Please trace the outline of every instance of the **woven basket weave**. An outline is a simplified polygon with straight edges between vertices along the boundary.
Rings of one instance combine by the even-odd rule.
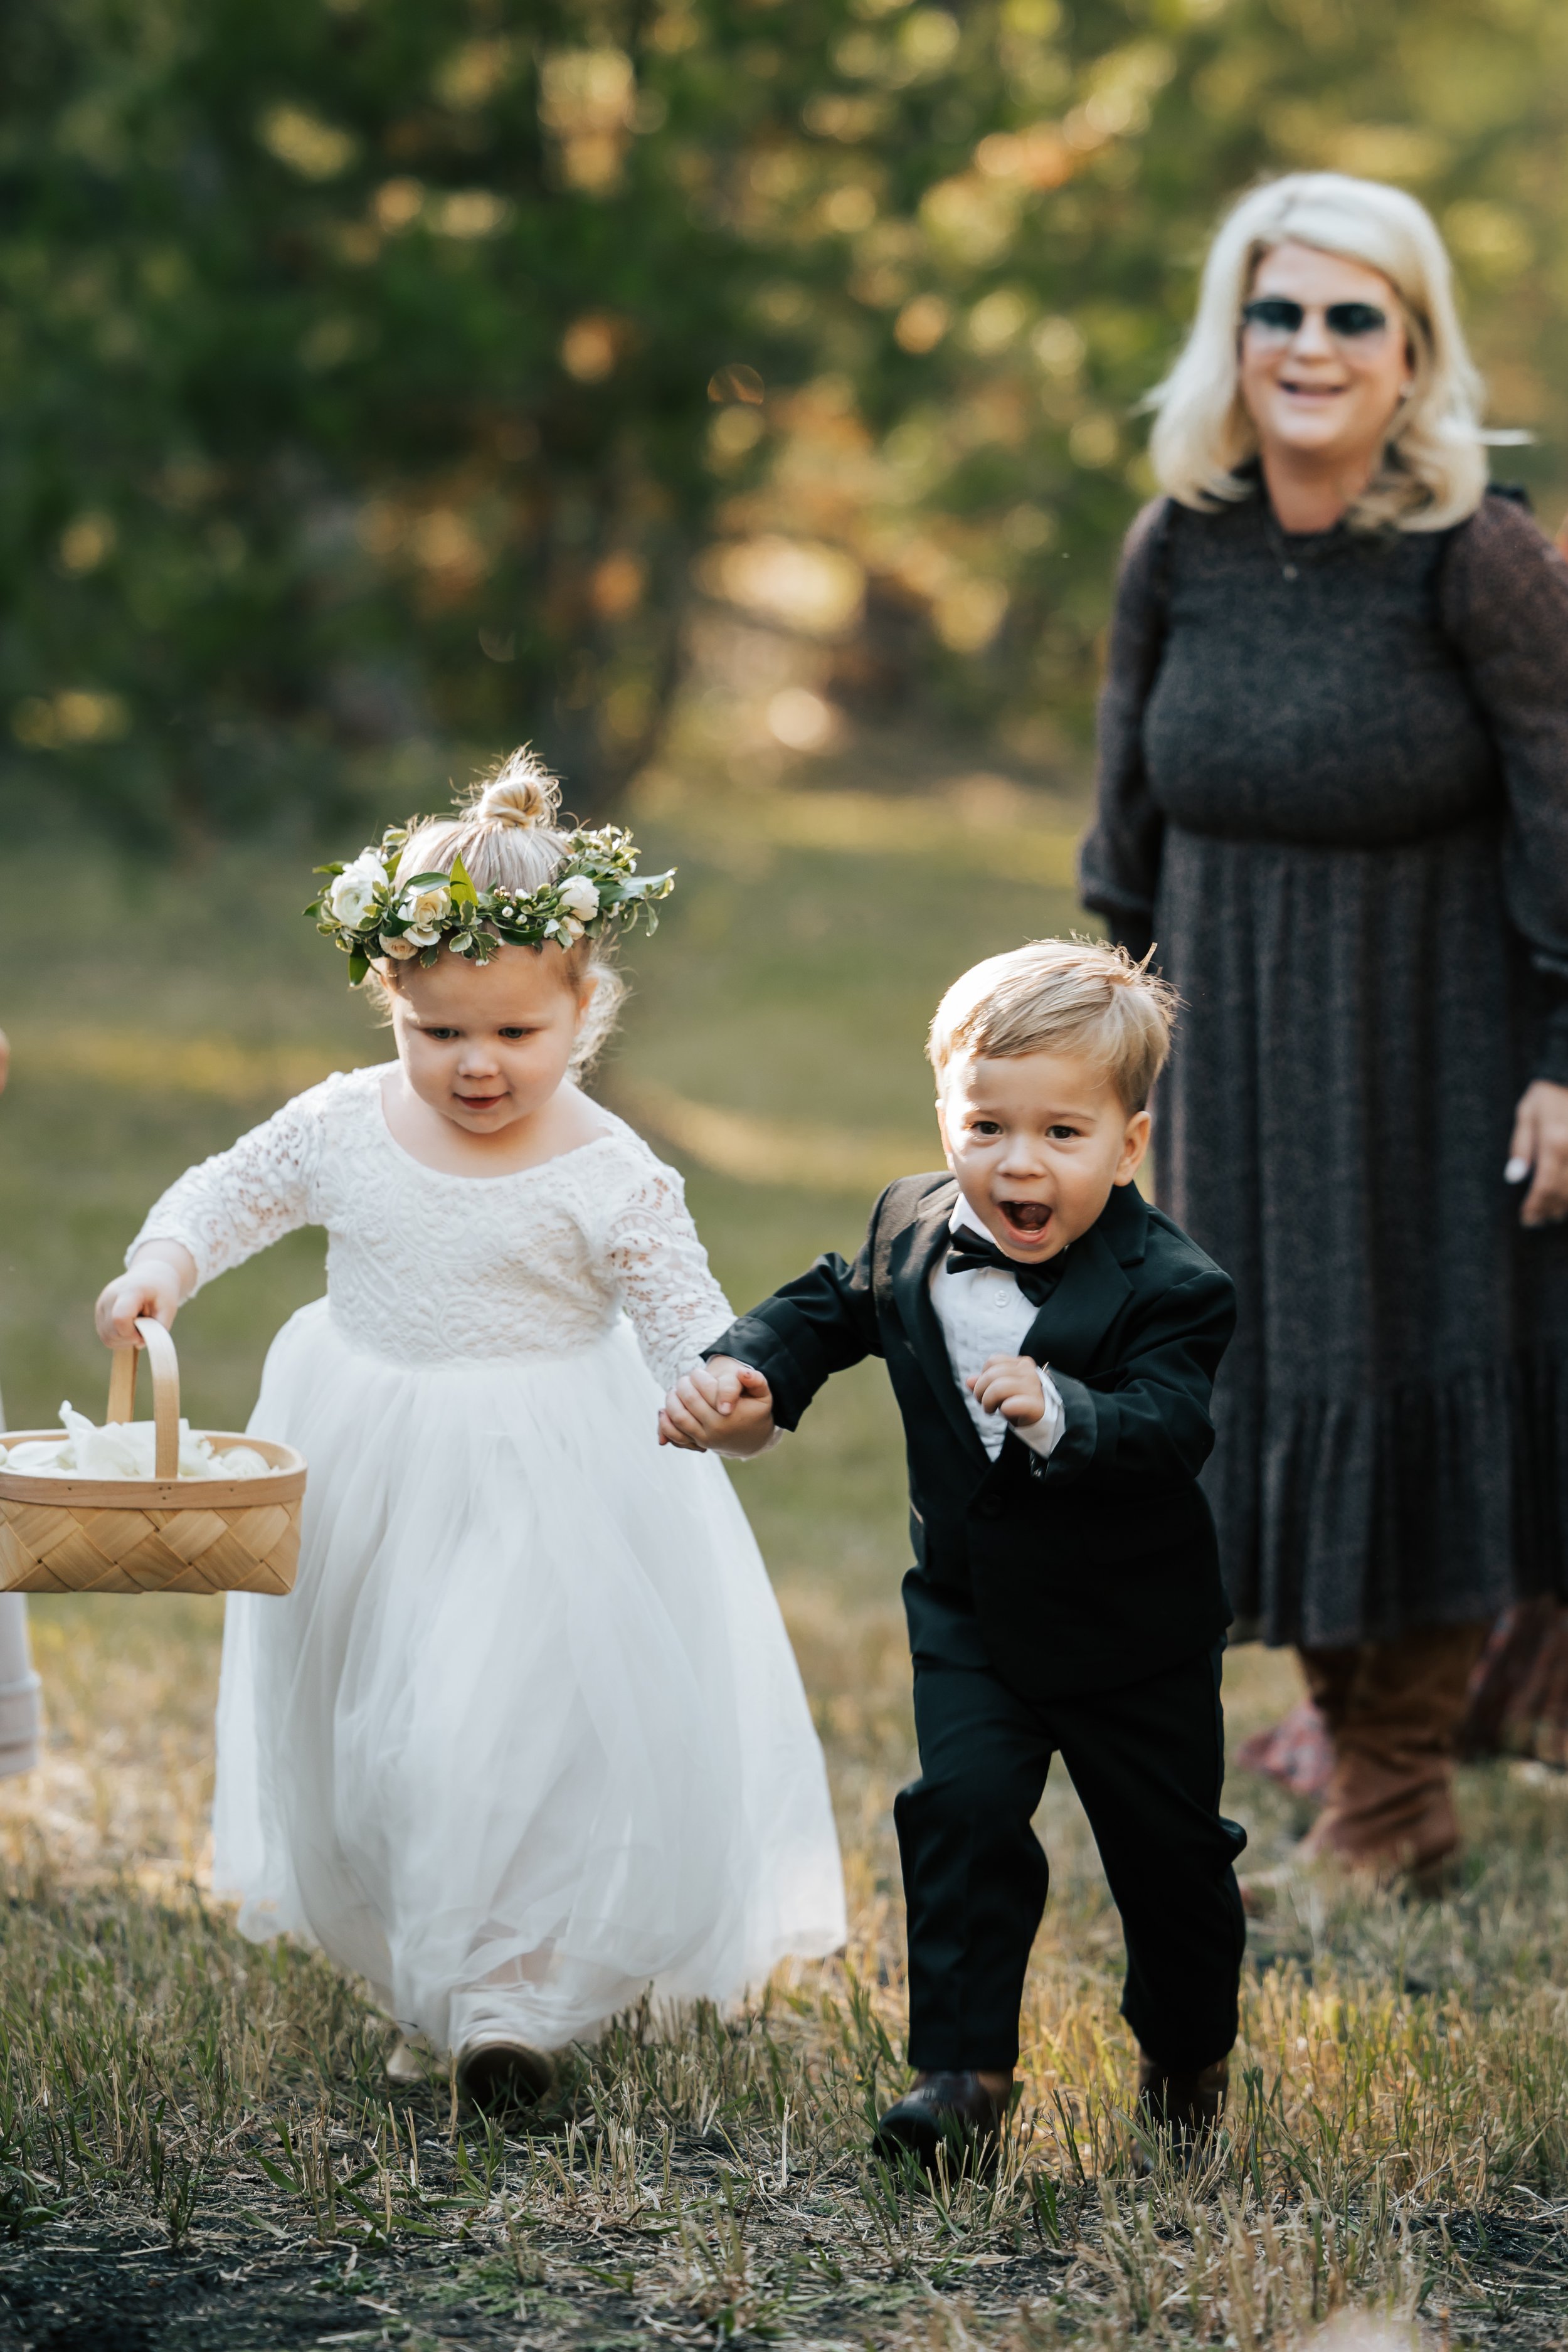
[[[163,1326],[149,1318],[137,1321],[153,1372],[155,1429],[154,1475],[150,1479],[113,1480],[14,1474],[0,1466],[0,1591],[134,1593],[153,1591],[286,1593],[295,1581],[306,1466],[301,1455],[283,1445],[237,1433],[204,1433],[216,1451],[244,1444],[271,1465],[270,1475],[232,1479],[180,1480],[178,1476],[179,1370],[173,1340]],[[132,1417],[138,1349],[128,1346],[113,1353],[107,1419],[123,1423]],[[63,1431],[10,1433],[8,1442],[63,1436]]]

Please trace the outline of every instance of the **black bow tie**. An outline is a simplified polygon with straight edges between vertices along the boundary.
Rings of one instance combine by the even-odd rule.
[[[1010,1258],[994,1241],[963,1224],[954,1231],[945,1262],[947,1272],[954,1274],[984,1268],[994,1268],[1011,1274],[1023,1296],[1038,1307],[1050,1294],[1060,1277],[1064,1252],[1048,1261],[1028,1265]]]

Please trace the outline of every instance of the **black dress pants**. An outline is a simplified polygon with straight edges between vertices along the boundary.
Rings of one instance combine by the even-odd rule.
[[[1219,1649],[1200,1651],[1134,1685],[1038,1705],[1017,1697],[991,1667],[967,1597],[934,1587],[915,1570],[904,1580],[914,1663],[914,1702],[921,1774],[895,1801],[908,1917],[910,2063],[920,2071],[1010,2071],[1016,2062],[1023,1979],[1048,1889],[1048,1864],[1031,1827],[1054,1752],[1059,1751],[1089,1819],[1123,1927],[1128,1961],[1121,2011],[1142,2049],[1172,2073],[1197,2071],[1226,2054],[1235,2041],[1245,1921],[1232,1864],[1247,1843],[1244,1830],[1219,1814],[1224,1760]]]

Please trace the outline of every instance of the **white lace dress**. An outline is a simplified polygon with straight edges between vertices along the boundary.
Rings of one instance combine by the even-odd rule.
[[[731,1318],[671,1172],[626,1125],[542,1166],[483,1180],[430,1171],[394,1141],[382,1112],[382,1068],[332,1076],[169,1189],[138,1236],[183,1243],[205,1281],[305,1223],[328,1229],[328,1297],[294,1315],[271,1346],[251,1430],[298,1447],[310,1464],[298,1585],[289,1598],[229,1598],[218,1713],[215,1876],[248,1936],[302,1935],[369,1979],[394,2017],[442,2049],[495,2033],[552,2048],[587,2033],[642,1995],[732,2000],[786,1954],[822,1955],[844,1940],[843,1883],[823,1763],[791,1649],[755,1543],[720,1462],[657,1445],[659,1394]]]

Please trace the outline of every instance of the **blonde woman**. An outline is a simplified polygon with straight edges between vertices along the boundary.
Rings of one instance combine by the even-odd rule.
[[[1149,945],[1186,1001],[1158,1148],[1164,1203],[1237,1280],[1242,1321],[1221,1381],[1210,1486],[1237,1613],[1270,1643],[1295,1643],[1332,1740],[1334,1767],[1313,1843],[1384,1874],[1441,1877],[1459,1843],[1450,1785],[1454,1731],[1488,1622],[1516,1595],[1561,1589],[1568,1510],[1568,568],[1515,500],[1488,489],[1478,381],[1463,344],[1442,240],[1418,202],[1384,184],[1314,173],[1259,186],[1237,205],[1213,243],[1191,338],[1154,399],[1153,464],[1167,494],[1139,516],[1124,553],[1103,704],[1098,815],[1083,853],[1083,897],[1130,946]]]

